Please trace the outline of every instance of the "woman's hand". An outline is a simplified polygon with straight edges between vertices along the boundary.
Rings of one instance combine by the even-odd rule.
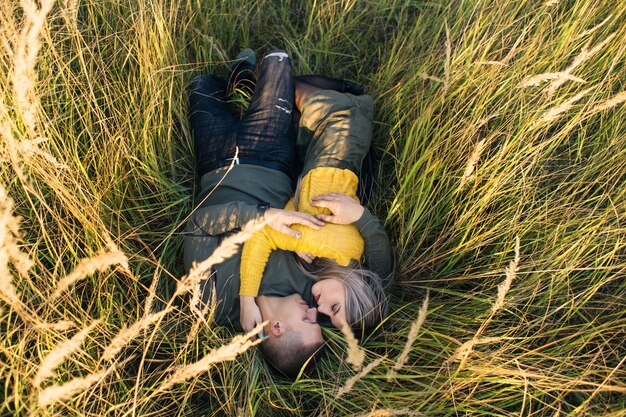
[[[252,296],[240,296],[240,322],[242,327],[245,332],[249,332],[257,325],[263,322],[263,319],[260,310]]]
[[[326,223],[321,220],[309,214],[305,213],[287,210],[272,208],[270,208],[265,211],[264,217],[271,228],[275,230],[292,236],[296,238],[300,238],[300,233],[290,227],[293,224],[301,224],[317,230]]]
[[[312,198],[311,203],[312,206],[328,208],[332,213],[331,215],[324,214],[320,214],[316,216],[318,219],[335,224],[350,224],[360,219],[364,212],[364,207],[357,201],[345,194],[337,192],[330,193],[322,194]]]

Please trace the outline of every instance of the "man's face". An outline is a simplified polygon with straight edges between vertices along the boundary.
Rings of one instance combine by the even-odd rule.
[[[279,302],[275,306],[272,317],[268,319],[272,320],[276,320],[280,321],[284,331],[299,334],[302,342],[305,346],[323,341],[321,327],[317,322],[317,309],[309,307],[299,294],[295,294],[285,297],[281,297]]]

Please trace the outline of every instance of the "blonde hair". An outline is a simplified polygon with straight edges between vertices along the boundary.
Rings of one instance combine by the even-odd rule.
[[[341,266],[331,259],[323,258],[316,258],[312,264],[299,263],[300,267],[306,274],[310,278],[317,282],[326,279],[335,279],[342,283],[346,289],[345,296],[345,304],[346,320],[351,327],[358,329],[370,329],[379,324],[388,312],[388,304],[381,279],[376,273],[361,267],[360,263],[354,260],[347,266]]]

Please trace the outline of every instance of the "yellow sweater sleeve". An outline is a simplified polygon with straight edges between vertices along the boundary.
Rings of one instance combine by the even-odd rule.
[[[364,248],[364,242],[357,228],[353,225],[339,225],[328,223],[319,230],[300,225],[292,225],[293,229],[298,230],[301,234],[301,238],[295,238],[277,231],[267,226],[254,234],[244,245],[241,259],[240,280],[240,296],[257,296],[263,272],[269,256],[273,250],[279,249],[309,253],[317,257],[323,257],[336,260],[339,264],[344,266],[348,265],[351,259],[357,260],[361,258]],[[298,196],[299,202],[298,211],[306,212],[313,215],[321,213],[330,213],[327,209],[310,205],[311,198],[317,195],[330,192],[342,192],[358,200],[356,196],[357,177],[352,171],[338,168],[320,167],[309,171],[301,181]],[[295,205],[292,198],[284,209],[295,210]]]

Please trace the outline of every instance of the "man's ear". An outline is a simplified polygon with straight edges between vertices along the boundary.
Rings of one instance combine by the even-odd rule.
[[[283,330],[279,321],[270,321],[269,326],[270,335],[276,337],[281,336],[283,332]]]

